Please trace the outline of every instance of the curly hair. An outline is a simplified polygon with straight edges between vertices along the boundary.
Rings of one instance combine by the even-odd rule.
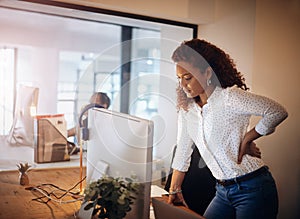
[[[204,40],[197,39],[193,39],[188,41],[184,41],[172,54],[172,59],[175,63],[178,62],[186,62],[191,64],[195,67],[200,69],[201,72],[204,72],[207,67],[211,67],[214,73],[211,78],[212,84],[225,88],[229,87],[236,86],[244,90],[250,89],[246,86],[244,77],[242,75],[236,68],[235,64],[228,54],[216,46]],[[187,111],[189,103],[193,101],[199,101],[199,96],[192,99],[188,98],[180,86],[178,86],[177,91],[177,105],[178,109],[182,108]]]

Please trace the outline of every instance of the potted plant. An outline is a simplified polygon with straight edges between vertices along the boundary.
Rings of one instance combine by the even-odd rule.
[[[121,219],[125,217],[127,212],[131,211],[131,206],[136,198],[139,191],[140,184],[136,182],[131,178],[116,178],[105,176],[98,180],[90,183],[87,187],[84,192],[84,202],[88,202],[84,209],[84,210],[88,210],[93,208],[93,218]]]
[[[21,163],[17,164],[17,166],[20,174],[19,178],[20,182],[20,185],[29,185],[29,178],[27,174],[27,173],[31,166],[27,163],[23,164],[24,163]]]

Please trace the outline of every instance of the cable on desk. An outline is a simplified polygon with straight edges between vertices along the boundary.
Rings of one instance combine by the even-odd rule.
[[[31,200],[36,201],[47,204],[49,201],[53,201],[60,204],[66,204],[83,200],[84,196],[79,194],[78,192],[72,192],[73,189],[83,181],[84,181],[86,177],[85,177],[82,179],[72,187],[71,188],[67,190],[50,183],[42,184],[39,185],[34,187],[27,187],[26,190],[29,190],[33,192],[35,191],[41,194],[43,196],[38,196],[38,197]],[[71,197],[74,199],[64,201],[62,197]],[[61,195],[57,195],[54,193],[58,191],[64,193]],[[55,189],[49,191],[48,192],[46,188],[48,188],[52,189],[54,187]],[[48,201],[44,201],[45,197]],[[74,196],[78,196],[75,199]]]

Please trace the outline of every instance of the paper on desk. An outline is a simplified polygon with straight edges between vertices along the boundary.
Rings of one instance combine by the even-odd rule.
[[[156,185],[151,185],[151,197],[162,197],[160,196],[168,194],[168,192],[160,187]]]

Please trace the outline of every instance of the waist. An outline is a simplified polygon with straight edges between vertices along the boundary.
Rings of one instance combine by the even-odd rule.
[[[249,173],[232,179],[224,180],[216,180],[218,184],[222,185],[223,186],[227,186],[235,184],[241,182],[249,180],[255,177],[265,173],[269,171],[267,170],[270,169],[266,166],[264,166],[254,171]]]

